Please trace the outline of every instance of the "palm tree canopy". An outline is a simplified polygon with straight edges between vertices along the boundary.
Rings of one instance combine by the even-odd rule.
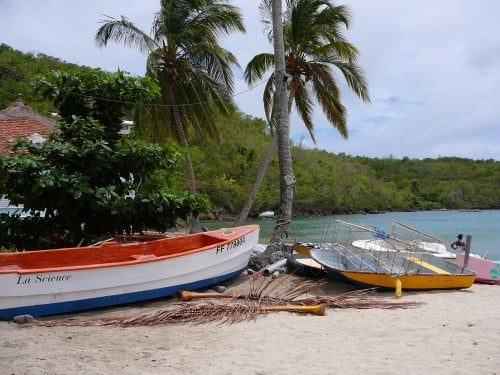
[[[357,65],[358,49],[344,38],[343,30],[349,28],[350,12],[346,6],[334,6],[327,0],[287,0],[287,9],[283,16],[283,29],[285,48],[286,72],[288,77],[289,99],[289,111],[293,104],[306,127],[313,141],[315,142],[312,119],[315,100],[319,105],[330,123],[347,139],[348,133],[346,119],[346,111],[340,100],[340,92],[333,68],[337,68],[343,76],[349,88],[366,103],[370,101],[366,79],[363,70]],[[263,53],[255,56],[248,64],[245,71],[245,81],[250,84],[262,79],[264,74],[274,65],[274,55],[269,53]],[[273,123],[275,107],[274,96],[275,85],[273,73],[266,86],[263,99],[266,116]],[[265,24],[272,0],[263,0],[261,7]]]
[[[109,41],[119,42],[148,54],[146,69],[147,75],[155,78],[160,84],[165,104],[150,108],[148,125],[157,125],[148,127],[149,132],[156,128],[158,132],[155,138],[163,138],[169,135],[179,137],[179,130],[174,124],[173,107],[178,111],[184,130],[190,125],[201,136],[218,137],[213,109],[225,115],[235,109],[232,95],[234,87],[232,65],[238,66],[236,58],[232,53],[219,46],[218,37],[222,35],[228,35],[234,31],[245,32],[241,15],[237,7],[226,4],[226,0],[161,0],[160,10],[155,15],[150,35],[137,28],[134,24],[124,17],[118,19],[108,18],[97,31],[95,41],[98,46],[106,46]]]

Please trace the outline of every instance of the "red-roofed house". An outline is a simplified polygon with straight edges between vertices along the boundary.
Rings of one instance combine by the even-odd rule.
[[[53,130],[55,124],[54,120],[45,117],[37,113],[30,108],[25,106],[22,101],[22,98],[19,94],[18,100],[14,105],[0,111],[0,153],[10,153],[10,143],[18,137],[24,137],[34,142],[38,142],[43,141],[46,134]]]

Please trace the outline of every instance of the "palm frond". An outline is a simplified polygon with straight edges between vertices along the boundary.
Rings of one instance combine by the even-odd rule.
[[[274,54],[266,53],[262,53],[253,57],[249,63],[248,63],[244,73],[244,77],[247,84],[252,84],[262,79],[265,73],[269,70],[274,66]]]
[[[300,117],[309,133],[312,140],[315,145],[316,141],[314,135],[314,124],[312,118],[314,108],[314,104],[311,99],[309,93],[306,86],[308,86],[301,81],[300,80],[298,84],[291,92],[289,100],[294,102],[297,112]]]
[[[265,115],[270,127],[271,135],[277,127],[275,112],[276,114],[276,104],[275,100],[276,100],[274,93],[275,93],[275,77],[274,72],[267,82],[264,89],[263,98]]]
[[[120,20],[107,16],[108,20],[106,21],[102,21],[103,25],[98,30],[95,36],[95,43],[100,47],[105,47],[110,40],[123,43],[126,47],[133,47],[137,48],[142,52],[147,52],[151,51],[155,48],[155,44],[153,40],[133,23],[129,21],[126,17],[122,16]]]
[[[248,301],[257,301],[262,304],[271,305],[296,304],[299,305],[319,305],[323,304],[329,308],[355,308],[359,309],[378,308],[411,308],[416,307],[422,304],[422,302],[385,300],[375,296],[376,288],[363,289],[351,291],[335,296],[325,296],[320,295],[306,298],[298,299],[299,297],[313,292],[313,291],[325,286],[327,282],[322,281],[295,279],[293,278],[281,279],[277,283],[275,279],[264,279],[259,282],[254,282],[250,284],[249,291],[245,293],[234,293],[230,294],[220,293],[200,293],[181,290],[179,293],[179,298],[184,301],[202,298],[221,298],[242,299]]]
[[[345,39],[344,32],[349,28],[351,16],[349,6],[334,6],[329,0],[286,0],[287,7],[283,14],[283,32],[285,44],[286,72],[293,77],[289,86],[291,90],[289,99],[294,102],[296,109],[314,142],[312,116],[312,100],[316,98],[329,123],[333,125],[344,138],[348,137],[346,111],[340,100],[340,90],[331,68],[338,68],[352,91],[365,102],[370,102],[367,82],[363,70],[356,65],[359,52],[356,46]],[[248,84],[262,77],[267,68],[264,64],[262,54],[256,56],[249,62],[245,71],[245,79]],[[275,89],[268,83],[263,99],[267,119],[272,125],[274,104],[273,98]],[[262,0],[260,8],[265,24],[270,25],[272,4],[271,0]],[[299,89],[298,83],[304,85]],[[275,60],[270,60],[272,65]]]
[[[112,317],[91,319],[79,318],[73,318],[60,320],[40,321],[34,322],[28,325],[49,327],[62,326],[119,326],[123,327],[142,326],[154,326],[166,324],[191,322],[194,323],[202,323],[220,321],[223,323],[235,323],[250,320],[254,320],[260,314],[265,314],[271,312],[286,311],[300,313],[308,313],[318,315],[325,315],[325,305],[305,306],[292,305],[282,306],[265,306],[257,304],[249,305],[242,304],[226,305],[210,303],[204,304],[192,304],[184,303],[176,305],[172,308],[168,309],[162,309],[154,312],[131,317]]]
[[[379,308],[377,309],[410,308],[418,307],[423,304],[422,302],[410,301],[401,301],[385,300],[377,298],[373,298],[376,288],[369,288],[371,289],[366,289],[350,291],[337,296],[317,296],[296,301],[295,302],[303,305],[318,304],[323,304],[329,308],[345,308],[366,309]]]

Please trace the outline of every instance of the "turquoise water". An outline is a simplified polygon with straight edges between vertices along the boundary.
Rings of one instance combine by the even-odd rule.
[[[472,252],[493,260],[500,260],[500,210],[466,211],[447,210],[443,211],[399,212],[394,212],[379,214],[336,215],[311,218],[293,219],[290,228],[288,242],[298,241],[309,242],[318,242],[331,240],[331,228],[336,220],[340,220],[380,227],[390,231],[393,222],[400,222],[411,226],[419,230],[441,238],[448,246],[455,240],[458,233],[472,236],[471,248]],[[277,221],[270,219],[261,219],[259,220],[248,220],[246,224],[255,223],[260,224],[261,228],[260,242],[267,244]],[[223,222],[218,221],[202,223],[210,229],[233,225],[232,221]],[[330,228],[330,238],[326,232]]]

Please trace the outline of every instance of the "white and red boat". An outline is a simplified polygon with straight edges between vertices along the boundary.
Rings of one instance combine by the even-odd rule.
[[[260,226],[256,225],[248,225],[240,227],[227,228],[188,235],[151,239],[146,241],[139,238],[132,238],[132,242],[109,241],[96,246],[10,253],[0,253],[0,319],[10,320],[17,315],[28,314],[34,316],[44,316],[90,309],[158,298],[175,294],[180,289],[195,289],[215,284],[238,276],[247,266],[254,248],[258,243]]]

